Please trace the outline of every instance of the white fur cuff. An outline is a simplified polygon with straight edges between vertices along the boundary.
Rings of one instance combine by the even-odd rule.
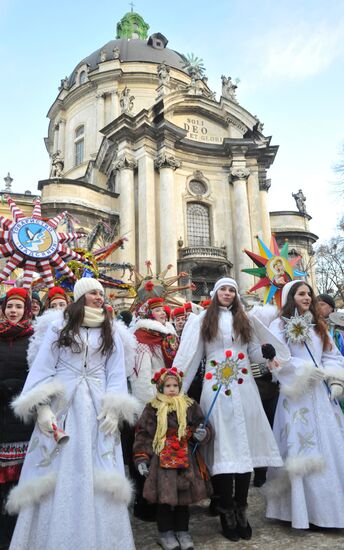
[[[328,379],[329,383],[338,383],[343,385],[344,383],[344,368],[342,367],[330,367],[324,369],[324,374],[327,381]]]
[[[297,476],[305,476],[310,474],[322,472],[325,467],[325,460],[320,456],[318,457],[288,457],[285,463],[285,466],[290,478]]]
[[[140,408],[139,402],[137,400],[134,396],[127,394],[122,394],[106,393],[103,399],[102,406],[102,413],[106,414],[109,412],[115,414],[120,421],[126,420],[130,424],[134,424],[136,420],[135,416],[139,414]]]
[[[64,385],[58,380],[53,380],[45,384],[39,384],[27,392],[21,394],[12,401],[11,406],[17,416],[25,422],[29,422],[34,415],[36,407],[43,404],[50,404],[52,397],[62,397],[64,394]]]
[[[309,363],[305,363],[303,367],[299,369],[295,372],[295,377],[293,383],[289,384],[284,384],[281,381],[280,392],[292,400],[297,400],[310,389],[310,387],[312,384],[311,378],[315,367]]]
[[[122,502],[128,506],[131,502],[133,491],[132,485],[128,479],[122,475],[118,473],[112,473],[98,470],[94,472],[94,487],[95,491],[104,492],[108,494],[117,502]]]
[[[39,503],[43,498],[54,490],[56,483],[56,474],[49,474],[49,475],[21,484],[13,488],[8,497],[6,508],[9,514],[14,515],[19,513],[22,508]]]

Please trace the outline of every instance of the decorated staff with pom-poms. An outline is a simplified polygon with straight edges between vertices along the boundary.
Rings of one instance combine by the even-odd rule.
[[[282,470],[269,469],[267,490],[268,498],[267,517],[291,521],[293,528],[308,529],[311,523],[319,527],[336,528],[344,528],[344,462],[343,458],[344,440],[344,419],[339,402],[344,399],[344,360],[329,335],[326,324],[319,315],[313,290],[305,281],[295,280],[284,285],[282,292],[282,309],[279,318],[273,321],[269,327],[272,334],[287,345],[290,351],[289,359],[282,361],[272,361],[270,366],[274,375],[280,383],[280,394],[274,421],[274,432],[285,466]]]
[[[237,282],[231,278],[221,278],[216,283],[212,292],[212,301],[208,308],[198,316],[191,316],[185,327],[174,365],[185,372],[184,390],[187,391],[194,377],[202,357],[206,356],[206,372],[202,390],[200,405],[214,431],[214,439],[204,448],[204,456],[212,477],[214,492],[218,496],[220,517],[224,536],[229,540],[251,539],[251,530],[246,513],[248,492],[251,473],[254,467],[271,466],[281,466],[282,462],[270,427],[262,406],[259,394],[250,369],[250,363],[264,361],[259,341],[255,337],[249,320],[245,313],[240,300]]]
[[[134,460],[140,474],[146,478],[143,495],[150,503],[157,503],[157,525],[160,544],[164,550],[184,548],[190,550],[194,547],[188,528],[189,520],[189,512],[188,505],[204,499],[209,493],[210,483],[208,474],[200,454],[191,452],[196,443],[205,444],[211,439],[211,427],[204,427],[204,417],[200,406],[192,399],[182,392],[182,373],[173,367],[169,369],[163,368],[154,374],[152,381],[156,388],[156,396],[145,408],[137,426],[134,447]]]

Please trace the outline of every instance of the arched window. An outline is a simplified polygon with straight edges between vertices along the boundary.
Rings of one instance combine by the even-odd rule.
[[[84,159],[84,126],[82,125],[76,129],[75,133],[75,137],[74,141],[75,145],[75,165],[78,165],[82,163]]]
[[[79,79],[79,83],[80,85],[86,82],[87,78],[86,71],[84,71],[84,70],[80,72]]]
[[[200,203],[192,203],[187,203],[187,222],[188,244],[190,246],[208,246],[211,244],[210,239],[210,229],[209,210],[208,206]]]

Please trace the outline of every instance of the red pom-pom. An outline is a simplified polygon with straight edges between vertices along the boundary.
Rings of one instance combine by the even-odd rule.
[[[237,384],[242,384],[244,380],[241,378],[239,378],[237,382],[239,383]]]
[[[179,374],[180,377],[182,378],[184,375],[183,371],[180,371]]]
[[[247,374],[248,372],[247,368],[243,368],[241,369],[243,374]]]
[[[162,368],[160,371],[160,375],[164,374],[167,370],[166,368]]]
[[[241,352],[239,352],[238,355],[238,359],[241,360],[245,358],[245,354]]]
[[[207,372],[205,375],[205,377],[207,380],[211,380],[213,376],[211,372]]]
[[[153,290],[154,286],[153,282],[151,281],[147,281],[145,284],[145,290],[149,292]]]
[[[173,373],[177,374],[175,373],[177,373],[177,369],[175,367],[171,367],[173,368],[170,368],[170,372]],[[165,370],[166,372],[166,369]]]
[[[227,358],[233,357],[232,356],[232,351],[230,350],[226,350],[225,355]]]
[[[158,372],[154,374],[153,380],[156,381],[160,378],[160,374]]]

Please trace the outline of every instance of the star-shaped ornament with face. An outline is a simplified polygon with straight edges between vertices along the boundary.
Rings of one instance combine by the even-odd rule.
[[[241,271],[255,276],[260,277],[260,281],[251,288],[248,292],[253,292],[265,286],[264,303],[267,303],[274,299],[278,308],[281,308],[281,298],[283,286],[287,283],[298,277],[305,277],[307,273],[296,269],[295,265],[301,260],[301,256],[290,258],[288,253],[289,247],[288,241],[286,241],[280,251],[275,236],[272,236],[269,249],[260,238],[257,238],[260,255],[254,253],[245,249],[244,251],[258,267],[256,268],[246,268]]]

